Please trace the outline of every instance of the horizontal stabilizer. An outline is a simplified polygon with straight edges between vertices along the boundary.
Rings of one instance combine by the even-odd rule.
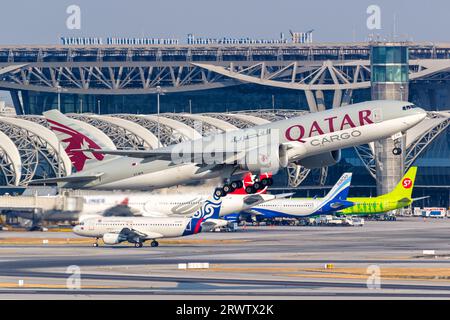
[[[410,199],[412,200],[412,202],[425,199],[432,197],[430,196],[424,196],[422,197],[414,198]]]
[[[37,185],[51,183],[71,183],[84,182],[88,182],[96,180],[104,174],[102,172],[101,174],[89,176],[71,176],[52,178],[44,179],[40,179],[34,180],[29,182],[29,185]]]
[[[345,208],[349,207],[354,205],[354,202],[343,200],[339,201],[333,202],[329,205],[334,209],[338,209],[337,210],[344,207]]]

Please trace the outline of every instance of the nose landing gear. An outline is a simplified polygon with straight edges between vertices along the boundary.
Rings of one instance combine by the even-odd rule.
[[[394,148],[392,149],[392,153],[397,156],[402,154],[402,140],[401,140],[403,135],[402,133],[398,133],[392,137],[394,144]]]
[[[395,155],[400,155],[402,153],[402,149],[399,147],[395,147],[394,149],[393,147],[392,153]]]

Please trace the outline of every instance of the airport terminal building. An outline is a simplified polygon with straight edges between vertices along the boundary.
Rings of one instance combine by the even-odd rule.
[[[357,102],[373,99],[389,99],[408,100],[429,111],[426,121],[409,131],[404,139],[404,151],[397,166],[404,173],[412,164],[419,167],[414,196],[432,196],[420,202],[420,206],[449,206],[450,188],[450,44],[409,43],[314,43],[237,44],[99,45],[8,46],[0,46],[0,89],[10,91],[17,117],[0,117],[0,184],[18,186],[27,184],[30,180],[71,173],[72,169],[69,159],[47,127],[41,112],[56,108],[105,132],[118,149],[133,148],[144,149],[155,148],[158,144],[156,136],[158,98],[162,132],[161,143],[165,145],[210,134],[243,128]],[[323,194],[346,170],[354,173],[352,195],[375,195],[377,190],[376,175],[381,173],[374,144],[344,150],[341,162],[333,167],[309,170],[294,165],[276,176],[276,188],[295,188],[299,195]]]

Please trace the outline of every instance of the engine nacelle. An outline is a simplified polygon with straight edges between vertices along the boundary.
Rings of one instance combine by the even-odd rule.
[[[245,156],[239,162],[240,168],[247,171],[256,172],[270,172],[275,173],[281,168],[287,167],[288,163],[288,159],[286,149],[284,145],[277,145],[273,146],[267,145],[248,151]]]
[[[123,241],[120,236],[119,234],[111,233],[107,233],[103,235],[103,241],[105,244],[112,245],[117,244]]]
[[[341,159],[341,151],[339,150],[329,152],[320,154],[308,157],[306,157],[295,162],[297,164],[309,169],[319,168],[334,165],[340,161]]]

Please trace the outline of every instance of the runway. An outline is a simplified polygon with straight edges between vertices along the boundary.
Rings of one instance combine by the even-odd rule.
[[[364,227],[249,227],[234,233],[205,233],[180,239],[178,243],[161,241],[159,248],[136,248],[127,245],[91,247],[90,243],[70,233],[60,232],[31,233],[27,232],[0,232],[0,298],[30,298],[83,299],[88,298],[125,299],[196,299],[246,299],[282,299],[321,298],[325,299],[366,298],[450,298],[450,250],[448,238],[450,219],[424,220],[417,218],[402,218],[395,222],[368,221]],[[178,263],[209,263],[209,269],[179,269]],[[369,268],[379,268],[380,282],[373,282]],[[436,250],[433,256],[423,256],[423,250]],[[67,272],[69,266],[76,266],[81,274],[73,273],[74,267]],[[80,288],[72,286],[74,280],[80,279]]]

